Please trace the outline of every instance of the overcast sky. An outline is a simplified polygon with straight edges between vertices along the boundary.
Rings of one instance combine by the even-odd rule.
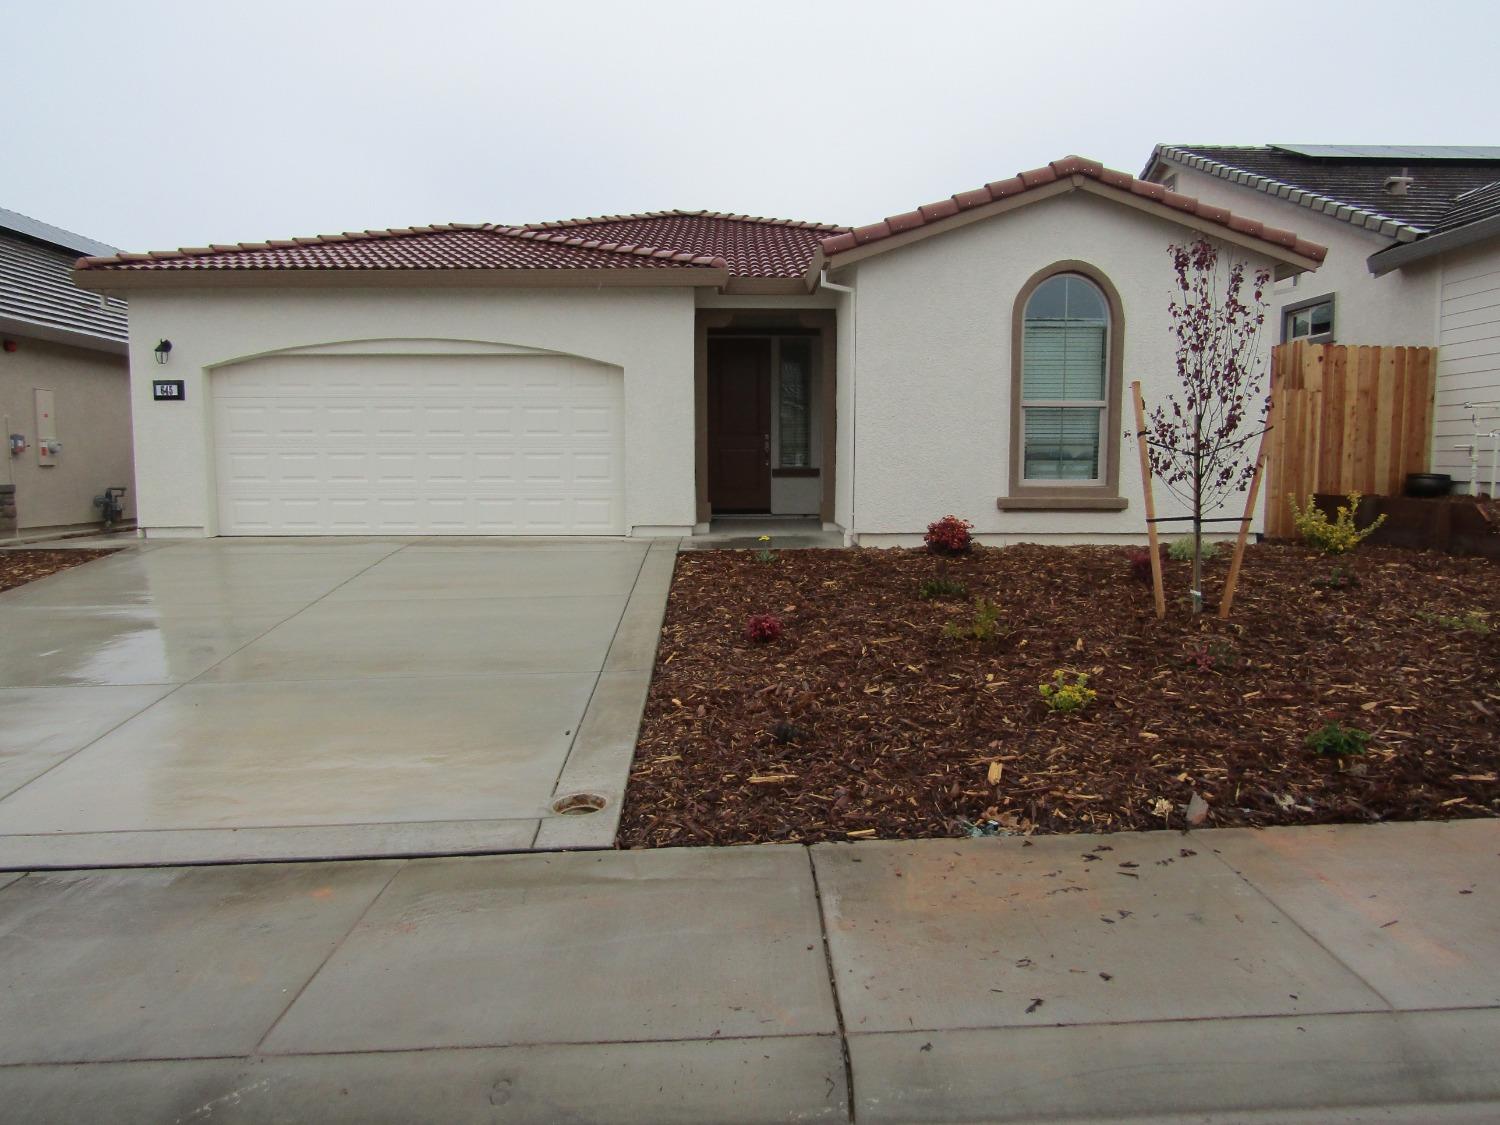
[[[1075,152],[1138,173],[1155,142],[1500,144],[1499,17],[1495,3],[1099,3],[765,2],[421,2],[0,0],[7,51],[0,73],[0,206],[133,250],[453,221],[511,222],[679,207],[849,223],[864,223]]]

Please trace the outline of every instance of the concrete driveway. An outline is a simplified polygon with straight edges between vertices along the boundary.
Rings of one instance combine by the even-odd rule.
[[[142,545],[0,595],[0,869],[465,853],[609,845],[613,837],[670,581],[675,540],[336,539],[197,540]],[[552,811],[558,798],[579,791],[606,798],[602,812],[564,816]]]

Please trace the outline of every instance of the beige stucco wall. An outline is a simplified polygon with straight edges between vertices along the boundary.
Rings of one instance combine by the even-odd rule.
[[[288,349],[354,341],[421,339],[503,344],[580,356],[622,368],[625,377],[625,521],[634,534],[683,533],[694,523],[693,289],[679,288],[545,289],[257,289],[145,290],[131,293],[131,360],[140,523],[151,534],[213,535],[217,531],[212,441],[212,370],[234,361]],[[150,399],[153,378],[184,379],[186,402],[161,404]],[[162,337],[174,343],[168,365],[156,365],[152,351]]]
[[[1295,284],[1279,283],[1271,298],[1277,311],[1275,341],[1280,342],[1280,308],[1331,293],[1335,298],[1334,341],[1343,345],[1430,346],[1437,343],[1434,311],[1438,294],[1436,272],[1429,268],[1395,271],[1381,277],[1372,276],[1365,261],[1369,255],[1394,244],[1393,240],[1307,208],[1196,170],[1172,164],[1171,169],[1178,177],[1176,191],[1293,232],[1328,249],[1324,264],[1313,274],[1300,276]]]
[[[131,409],[125,356],[6,333],[17,345],[15,352],[0,352],[0,414],[4,421],[3,435],[23,433],[31,447],[17,457],[1,451],[0,483],[16,484],[18,532],[96,523],[99,517],[92,501],[105,487],[119,485],[129,488],[125,498],[127,519],[133,515],[135,494],[131,452]],[[53,465],[38,464],[35,390],[40,388],[54,391],[56,432],[63,449]]]
[[[1120,512],[998,511],[995,501],[1009,490],[1012,312],[1018,292],[1033,273],[1062,260],[1086,261],[1110,279],[1120,294],[1125,316],[1122,425],[1107,438],[1118,443],[1129,424],[1128,383],[1141,379],[1149,408],[1175,386],[1175,346],[1167,311],[1174,281],[1167,246],[1192,239],[1192,231],[1099,196],[1077,192],[1029,206],[868,259],[838,273],[857,290],[855,315],[841,317],[840,347],[852,350],[855,381],[840,388],[843,427],[847,413],[855,432],[853,464],[840,474],[840,507],[864,544],[912,542],[930,521],[950,512],[969,519],[985,541],[1135,541],[1145,538],[1143,494],[1133,436],[1121,448],[1119,490],[1129,506]],[[1181,514],[1158,487],[1159,515]],[[1264,368],[1271,342],[1269,330],[1260,340]],[[1229,248],[1229,253],[1259,266],[1257,257]]]

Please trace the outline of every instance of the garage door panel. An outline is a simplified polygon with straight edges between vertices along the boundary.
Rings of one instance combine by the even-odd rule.
[[[352,404],[331,403],[325,407],[324,416],[325,431],[328,436],[336,439],[340,438],[363,439],[367,431],[366,408],[362,405]]]
[[[573,359],[530,355],[509,357],[439,356],[410,357],[338,356],[270,358],[231,368],[216,376],[213,387],[222,534],[619,534],[623,532],[623,385],[618,369]]]

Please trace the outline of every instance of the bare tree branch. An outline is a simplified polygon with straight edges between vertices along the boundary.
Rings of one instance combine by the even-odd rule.
[[[1270,396],[1262,385],[1260,341],[1266,318],[1266,292],[1272,277],[1264,268],[1251,275],[1243,260],[1221,264],[1219,250],[1201,237],[1187,246],[1171,245],[1177,290],[1168,307],[1177,343],[1176,368],[1179,390],[1152,411],[1145,436],[1151,470],[1171,494],[1193,512],[1193,612],[1201,612],[1202,524],[1205,516],[1248,485],[1255,466],[1247,447],[1264,432]]]

